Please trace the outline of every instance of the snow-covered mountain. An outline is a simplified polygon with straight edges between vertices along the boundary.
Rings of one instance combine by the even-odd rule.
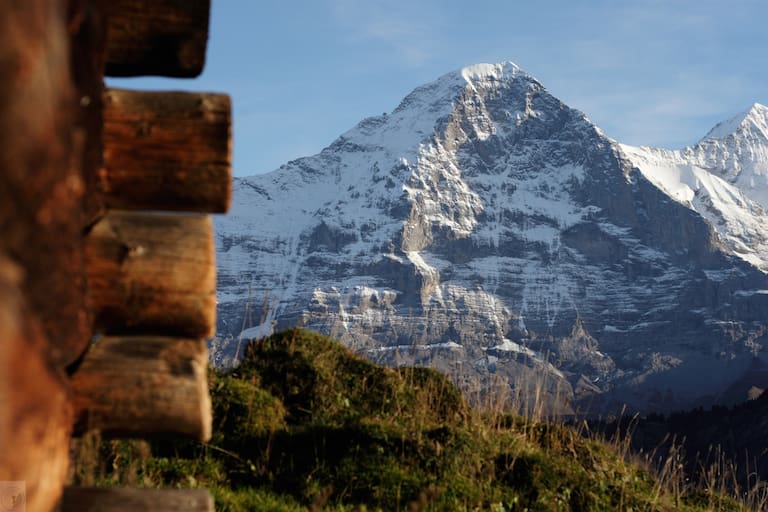
[[[611,140],[581,113],[552,97],[540,83],[512,63],[470,66],[416,89],[390,114],[365,119],[317,155],[292,161],[272,173],[236,180],[232,213],[216,220],[219,267],[219,333],[223,338],[259,337],[275,327],[302,325],[333,335],[361,354],[389,364],[429,364],[449,373],[472,397],[540,397],[555,410],[596,412],[624,403],[641,410],[677,408],[731,397],[756,358],[765,359],[768,322],[768,215],[768,109],[760,105],[714,128],[700,143],[680,151],[628,147]]]
[[[707,136],[694,146],[677,151],[649,148],[638,148],[622,145],[622,149],[645,177],[678,201],[702,215],[716,230],[720,238],[734,254],[763,270],[768,270],[768,227],[766,213],[768,209],[768,108],[756,103],[751,109],[715,126]]]

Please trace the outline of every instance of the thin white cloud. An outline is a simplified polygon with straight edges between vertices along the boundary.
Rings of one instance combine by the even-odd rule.
[[[664,82],[657,77],[658,84],[652,87],[643,83],[618,85],[614,84],[602,84],[598,87],[593,83],[578,87],[571,83],[570,91],[563,98],[567,103],[585,112],[590,119],[604,129],[608,135],[622,142],[635,145],[645,145],[678,148],[691,144],[706,135],[706,131],[717,123],[749,106],[743,105],[736,99],[748,95],[745,91],[746,86],[738,76],[704,76],[695,77],[688,75]]]
[[[756,33],[751,9],[758,4],[749,0],[738,0],[728,3],[711,0],[637,0],[633,2],[610,2],[598,0],[587,7],[582,4],[557,18],[568,30],[545,33],[533,44],[523,46],[528,52],[526,59],[538,68],[534,74],[557,96],[570,105],[583,111],[610,136],[628,144],[679,147],[698,141],[716,123],[740,111],[764,97],[764,89],[755,78],[759,73],[749,62],[764,38],[757,36],[755,42],[731,44],[744,33]]]
[[[429,60],[434,50],[434,31],[437,25],[434,13],[430,16],[428,24],[423,21],[425,3],[420,4],[389,0],[329,0],[336,21],[351,44],[370,43],[383,46],[386,50],[394,52],[401,62],[409,66],[418,66]]]

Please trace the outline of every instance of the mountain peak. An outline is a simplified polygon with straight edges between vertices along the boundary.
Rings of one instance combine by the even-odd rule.
[[[520,75],[528,76],[521,68],[511,61],[507,61],[494,64],[481,63],[465,67],[460,70],[460,74],[467,82],[472,83],[473,81],[491,78],[497,80],[501,80],[505,78],[514,78]]]
[[[412,103],[449,104],[458,97],[465,88],[472,87],[480,82],[511,82],[517,79],[534,80],[531,76],[514,63],[510,61],[496,63],[480,63],[468,66],[446,74],[433,81],[418,87],[404,99],[399,108]]]
[[[488,90],[499,90],[506,103],[505,112],[495,112],[500,116],[509,116],[514,111],[522,119],[533,114],[532,103],[526,99],[532,87],[539,93],[543,88],[540,83],[511,61],[496,63],[483,63],[471,65],[445,74],[434,80],[418,87],[408,94],[391,113],[366,119],[344,134],[334,144],[345,144],[351,142],[365,146],[379,146],[382,140],[386,140],[388,150],[401,156],[411,152],[435,133],[436,127],[451,116],[462,103],[467,101],[474,102],[477,98],[470,100],[466,92],[480,93],[479,97],[486,98]],[[472,123],[479,123],[476,132],[482,139],[491,134],[496,127],[484,105],[482,114],[473,115]],[[480,104],[486,99],[479,99]]]
[[[768,107],[758,103],[754,103],[750,108],[729,119],[718,124],[705,136],[703,140],[720,139],[724,139],[731,135],[741,132],[756,132],[761,133],[766,140],[768,140]]]

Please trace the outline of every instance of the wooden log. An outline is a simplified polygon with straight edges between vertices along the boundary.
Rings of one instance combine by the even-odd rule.
[[[77,371],[73,374],[71,383],[74,394],[75,420],[75,432],[79,434],[95,428],[108,435],[156,435],[179,434],[205,441],[210,439],[212,418],[210,397],[207,382],[208,353],[204,341],[179,338],[147,337],[106,337],[93,344]]]
[[[104,97],[104,167],[101,174],[101,186],[107,206],[120,209],[181,210],[214,213],[224,213],[229,208],[231,193],[231,107],[228,95],[174,92],[148,92],[108,89]]]
[[[206,490],[194,489],[189,490],[167,489],[90,488],[83,487],[65,487],[59,512],[134,512],[138,511],[157,512],[214,512],[214,502],[212,496]]]
[[[46,338],[55,341],[50,347],[51,359],[62,367],[75,360],[84,349],[90,336],[90,323],[85,306],[85,281],[82,232],[83,227],[82,202],[84,187],[78,152],[73,150],[75,135],[72,128],[77,102],[70,74],[70,60],[65,3],[58,0],[7,0],[0,3],[0,242],[9,258],[18,263],[24,273],[20,287],[26,306],[37,318]]]
[[[67,381],[62,369],[50,361],[48,343],[39,325],[26,307],[18,286],[23,270],[0,255],[0,342],[2,349],[0,360],[0,510],[8,510],[8,500],[21,494],[21,499],[25,506],[14,510],[25,510],[29,512],[49,512],[59,499],[66,476],[69,462],[69,437],[72,429],[73,411],[69,398]]]
[[[214,332],[216,307],[213,229],[211,220],[208,216],[151,214],[134,212],[111,211],[93,227],[86,241],[89,307],[94,312],[96,329],[106,334],[153,334],[202,338],[212,336]]]
[[[112,76],[158,75],[172,77],[194,77],[199,75],[204,68],[209,22],[210,0],[114,0],[110,3],[106,63],[106,74]]]

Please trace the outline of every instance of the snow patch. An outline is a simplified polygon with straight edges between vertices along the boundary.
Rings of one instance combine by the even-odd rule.
[[[768,235],[764,228],[768,223],[768,215],[764,206],[747,196],[742,189],[706,168],[701,159],[693,158],[689,152],[634,147],[620,144],[621,150],[649,181],[676,201],[697,212],[708,221],[719,237],[735,255],[764,271],[768,271]],[[768,200],[768,188],[766,188],[766,197]]]
[[[485,350],[491,350],[501,352],[511,352],[518,353],[526,355],[533,357],[537,357],[536,353],[528,348],[510,340],[506,338],[504,338],[501,344],[490,347]]]
[[[735,296],[742,297],[750,297],[756,295],[768,295],[768,290],[764,289],[757,289],[753,290],[736,290],[734,293]]]
[[[273,334],[273,327],[271,323],[265,323],[259,325],[248,328],[241,331],[237,338],[241,340],[247,340],[260,339],[264,338]]]

